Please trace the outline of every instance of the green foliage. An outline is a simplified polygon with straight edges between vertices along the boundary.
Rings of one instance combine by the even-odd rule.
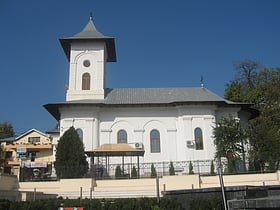
[[[2,122],[4,123],[0,123],[0,139],[2,139],[12,137],[14,136],[14,132],[13,127],[10,123],[6,122]],[[0,143],[0,174],[3,171],[4,167],[5,156],[3,147],[2,147]]]
[[[138,176],[137,171],[134,165],[131,172],[131,178],[137,178]]]
[[[249,122],[248,130],[250,147],[249,155],[249,159],[251,163],[251,170],[264,171],[267,164],[269,169],[277,170],[279,166],[280,146],[280,90],[280,68],[265,68],[253,61],[245,60],[236,66],[237,74],[236,79],[227,85],[227,89],[225,91],[225,98],[234,101],[253,103],[255,108],[257,108],[260,112],[259,116]]]
[[[84,153],[84,147],[74,127],[71,127],[65,132],[58,142],[56,154],[56,160],[54,164],[56,171],[57,177],[60,178],[78,178],[82,177],[87,173],[88,169],[88,163],[86,159],[86,157]]]
[[[175,171],[172,160],[170,163],[169,170],[169,175],[175,175]]]
[[[210,175],[215,175],[215,171],[213,159],[211,162],[210,171]]]
[[[191,161],[190,160],[189,167],[189,174],[194,174],[193,167],[193,165]]]
[[[122,176],[122,171],[120,165],[117,165],[117,166],[115,170],[115,178],[121,178]]]
[[[223,201],[221,197],[214,197],[208,198],[202,197],[199,197],[192,199],[189,204],[189,208],[187,209],[196,210],[224,210]]]
[[[0,139],[9,138],[7,137],[12,137],[14,136],[14,132],[13,127],[10,123],[6,122],[2,122],[4,123],[0,123]]]
[[[154,166],[154,164],[152,164],[151,167],[151,178],[153,178],[157,177],[157,173],[156,170]]]
[[[44,210],[57,209],[62,206],[67,207],[84,207],[85,209],[104,210],[102,209],[115,210],[132,210],[130,209],[139,210],[158,210],[156,209],[165,210],[183,210],[180,203],[178,203],[176,199],[171,199],[161,198],[161,202],[159,206],[156,198],[125,198],[121,199],[81,199],[83,200],[77,199],[58,199],[40,200],[23,202],[23,201],[19,202],[15,202],[6,200],[0,200],[0,209],[11,210]]]
[[[216,150],[215,157],[220,161],[223,157],[227,158],[228,162],[228,168],[230,173],[236,172],[235,171],[235,159],[240,157],[243,156],[244,152],[244,143],[246,143],[247,137],[247,133],[245,129],[243,129],[239,121],[231,116],[227,118],[222,118],[221,120],[216,123],[216,127],[213,129],[214,143],[216,147]]]

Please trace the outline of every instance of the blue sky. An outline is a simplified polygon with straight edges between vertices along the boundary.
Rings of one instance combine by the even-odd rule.
[[[127,0],[30,0],[26,1],[18,0],[0,0],[0,24],[1,28],[0,39],[0,89],[2,90],[0,106],[0,122],[9,121],[13,126],[16,134],[35,128],[44,132],[55,127],[56,121],[42,106],[47,103],[65,101],[65,86],[68,82],[68,62],[58,40],[60,38],[71,36],[81,31],[88,21],[91,11],[96,28],[105,35],[115,38],[117,57],[117,62],[107,64],[107,87],[199,87],[202,74],[205,87],[223,97],[226,83],[234,79],[234,64],[246,59],[254,60],[268,67],[280,67],[280,1],[276,0],[146,0],[137,1]]]

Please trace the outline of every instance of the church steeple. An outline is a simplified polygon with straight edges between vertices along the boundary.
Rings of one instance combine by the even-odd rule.
[[[96,99],[104,99],[105,87],[105,82],[106,62],[116,62],[116,55],[114,38],[109,37],[105,36],[97,30],[92,20],[91,16],[89,21],[83,29],[82,31],[74,35],[75,36],[60,39],[60,42],[67,57],[70,63],[69,74],[69,83],[66,98],[67,101],[79,100]]]
[[[91,16],[89,21],[86,25],[81,32],[78,33],[71,37],[63,38],[60,39],[60,42],[69,61],[70,59],[70,48],[71,44],[75,41],[88,41],[101,42],[105,42],[108,54],[107,57],[107,62],[116,62],[116,54],[114,38],[105,36],[97,30],[93,22],[92,18]]]

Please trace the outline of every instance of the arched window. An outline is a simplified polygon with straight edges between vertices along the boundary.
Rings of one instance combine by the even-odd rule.
[[[117,143],[120,144],[127,144],[127,132],[124,130],[119,130],[117,134]]]
[[[76,128],[76,131],[78,135],[80,140],[83,142],[83,133],[82,129],[78,128],[77,130]]]
[[[196,150],[203,150],[203,136],[201,128],[195,128],[194,132],[195,140],[195,146]]]
[[[82,76],[82,90],[90,90],[90,74],[88,73],[84,73]]]
[[[161,152],[160,143],[160,135],[159,131],[154,129],[154,131],[153,129],[150,133],[150,141],[151,153],[159,153]]]

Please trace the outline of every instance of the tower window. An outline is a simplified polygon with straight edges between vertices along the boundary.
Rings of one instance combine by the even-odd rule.
[[[84,73],[82,76],[82,90],[90,90],[90,74],[88,73]]]

